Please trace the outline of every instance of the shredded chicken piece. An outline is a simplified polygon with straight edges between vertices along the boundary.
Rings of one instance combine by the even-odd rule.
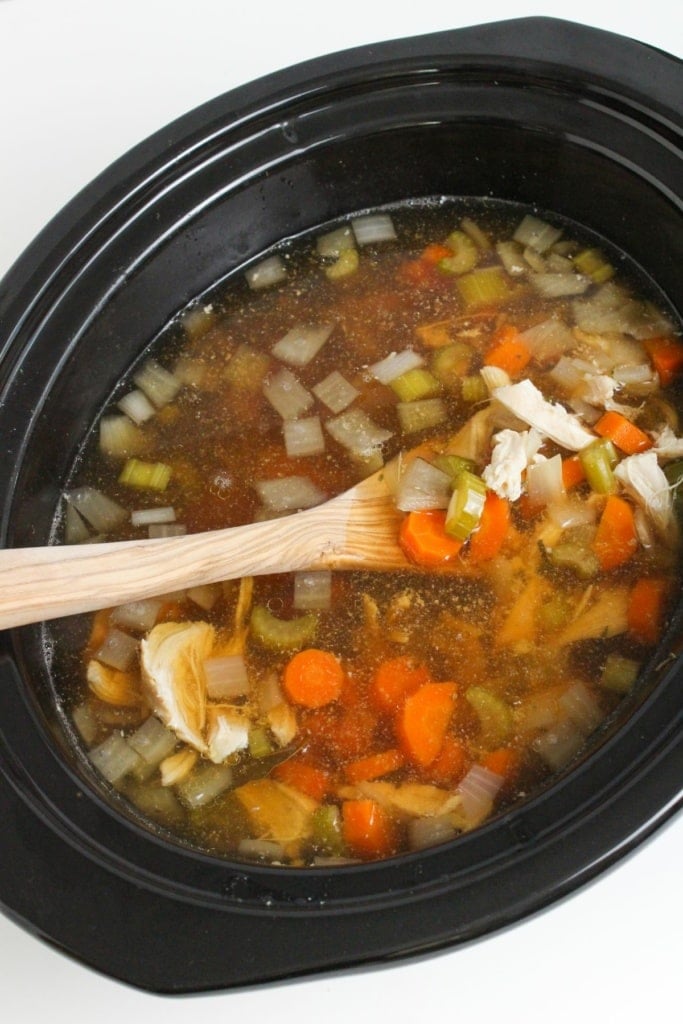
[[[488,487],[501,497],[514,501],[520,497],[523,488],[522,477],[532,458],[538,451],[542,443],[541,435],[533,428],[527,431],[520,432],[508,429],[501,431],[493,436],[493,449],[490,463],[484,470],[482,476]]]
[[[606,590],[598,594],[593,602],[564,629],[554,641],[558,648],[582,640],[612,637],[626,632],[628,627],[627,613],[629,598],[628,588],[622,587]]]
[[[221,763],[235,752],[248,748],[250,719],[241,709],[227,705],[208,705],[206,730],[207,740],[207,752],[210,759],[215,763]]]
[[[677,437],[671,427],[666,425],[657,433],[653,434],[654,445],[652,450],[657,454],[659,460],[666,460],[683,458],[683,438]]]
[[[205,622],[172,622],[157,624],[141,643],[141,664],[143,684],[150,706],[167,727],[174,731],[178,737],[202,752],[207,749],[203,734],[206,720],[206,686],[202,663],[211,655],[215,637],[214,627]]]
[[[658,532],[667,543],[672,543],[676,537],[676,526],[671,488],[664,472],[659,465],[656,452],[652,450],[625,457],[616,467],[614,473],[629,495],[646,511]]]
[[[235,789],[235,795],[249,815],[251,826],[256,838],[273,840],[282,844],[304,839],[311,834],[312,826],[312,815],[318,805],[316,801],[291,787],[271,779],[264,778],[250,781]]]
[[[580,450],[595,439],[594,435],[585,428],[578,417],[568,412],[562,405],[548,401],[530,380],[526,379],[517,383],[495,389],[493,396],[494,400],[525,423],[539,431],[545,437],[549,437],[565,448],[576,451]]]

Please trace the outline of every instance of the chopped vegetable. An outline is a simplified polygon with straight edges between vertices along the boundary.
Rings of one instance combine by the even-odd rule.
[[[401,747],[409,759],[423,767],[429,766],[440,753],[454,708],[457,688],[453,682],[426,682],[406,698],[397,721],[397,731]]]
[[[510,289],[504,274],[499,267],[486,267],[474,270],[457,278],[457,284],[458,290],[466,306],[470,308],[499,303],[509,297]]]
[[[509,502],[492,491],[487,491],[484,505],[478,527],[469,537],[469,559],[473,564],[491,560],[499,554],[509,533],[511,516]]]
[[[342,832],[345,843],[352,855],[365,859],[374,859],[388,856],[395,851],[397,839],[394,825],[386,811],[374,801],[369,799],[356,799],[342,802]]]
[[[577,458],[584,476],[593,491],[599,494],[610,494],[615,492],[617,488],[616,478],[614,474],[614,469],[618,461],[618,457],[613,444],[609,438],[604,438],[592,442],[581,450]],[[578,468],[573,471],[578,477]]]
[[[162,491],[167,487],[172,475],[172,467],[162,462],[152,463],[133,458],[126,462],[119,476],[119,483],[136,489]]]
[[[640,642],[646,644],[654,644],[659,640],[663,627],[668,591],[668,585],[664,579],[652,577],[646,577],[637,581],[631,590],[628,600],[627,613],[627,623],[630,633]]]
[[[471,533],[479,527],[485,506],[487,490],[486,485],[481,478],[465,470],[456,479],[453,494],[450,501],[446,515],[445,528],[447,534],[459,541],[466,541]]]
[[[603,437],[607,438],[613,442],[615,446],[628,455],[645,451],[652,447],[652,439],[618,411],[607,411],[594,426],[595,431]]]
[[[611,571],[628,561],[635,553],[638,547],[638,540],[633,510],[629,503],[616,495],[609,495],[602,512],[593,544],[593,548],[603,571]]]
[[[373,701],[379,710],[393,714],[399,711],[406,697],[418,690],[422,685],[430,681],[430,674],[425,665],[415,661],[412,657],[402,655],[383,662],[376,670],[373,676],[371,687],[371,694]]]
[[[283,677],[283,686],[287,695],[295,704],[313,708],[321,707],[338,699],[341,694],[344,678],[344,671],[338,659],[330,652],[314,648],[306,648],[293,656],[286,666]]]
[[[519,377],[523,372],[531,358],[531,351],[521,337],[517,329],[511,325],[507,325],[494,335],[492,342],[492,346],[484,356],[484,365],[497,367],[506,371],[512,379]]]
[[[399,541],[402,548],[408,558],[418,565],[434,567],[453,560],[460,552],[463,543],[446,532],[446,513],[440,510],[410,511],[403,520],[400,528]]]
[[[277,617],[265,606],[256,606],[253,610],[250,621],[250,633],[262,647],[272,650],[295,650],[312,640],[317,628],[317,617],[311,612],[292,619],[281,619]]]
[[[654,337],[644,339],[643,344],[659,377],[661,385],[665,387],[670,386],[683,369],[683,343],[672,338],[664,337]]]

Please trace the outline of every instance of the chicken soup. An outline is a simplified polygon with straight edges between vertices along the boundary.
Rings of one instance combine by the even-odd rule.
[[[401,518],[397,533],[407,566],[392,572],[301,572],[212,584],[104,610],[79,623],[88,636],[75,654],[53,628],[63,706],[94,771],[154,827],[183,843],[225,858],[295,867],[383,859],[450,840],[539,789],[574,761],[634,687],[665,627],[680,564],[677,489],[683,474],[683,440],[676,395],[683,345],[676,326],[623,255],[562,218],[496,202],[439,200],[361,214],[310,237],[282,244],[240,276],[229,278],[177,316],[111,397],[73,470],[58,522],[65,543],[178,535],[298,514],[385,468]]]

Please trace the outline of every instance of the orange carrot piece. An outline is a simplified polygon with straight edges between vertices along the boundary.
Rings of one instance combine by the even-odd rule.
[[[622,498],[615,495],[609,495],[600,518],[592,547],[603,571],[611,571],[628,561],[637,550],[638,540],[633,511],[631,505]]]
[[[504,779],[506,784],[513,782],[519,772],[520,764],[520,756],[518,751],[509,747],[501,747],[487,753],[482,760],[482,765],[490,771],[500,776]]]
[[[627,613],[627,620],[630,633],[639,641],[645,644],[655,644],[659,638],[663,627],[668,588],[667,583],[664,579],[651,577],[639,579],[630,592]]]
[[[422,260],[430,264],[438,264],[443,258],[453,257],[453,251],[445,245],[438,243],[430,243],[423,250],[420,257]]]
[[[346,778],[350,783],[355,784],[365,781],[370,781],[395,772],[404,764],[405,758],[401,751],[395,748],[391,748],[358,759],[346,765],[344,771]]]
[[[90,634],[86,650],[90,653],[99,649],[103,643],[109,631],[109,621],[111,613],[111,609],[103,609],[96,612],[93,617],[92,621]]]
[[[277,780],[320,802],[328,795],[332,787],[332,779],[330,773],[303,755],[296,755],[282,762],[273,769],[272,776]]]
[[[402,521],[399,533],[399,544],[408,558],[415,563],[423,566],[436,567],[455,558],[461,550],[462,542],[448,535],[445,530],[446,513],[442,510],[410,511]]]
[[[455,786],[464,776],[469,766],[470,760],[466,747],[452,735],[446,735],[439,753],[428,769],[428,778],[437,785],[448,787]]]
[[[365,859],[379,858],[391,855],[396,850],[396,830],[393,822],[384,808],[372,799],[349,799],[342,802],[342,832],[345,844],[352,855]]]
[[[613,442],[615,446],[628,455],[642,452],[652,447],[653,442],[649,436],[619,412],[613,410],[605,413],[597,422],[594,427],[595,431],[601,436],[607,438]]]
[[[290,700],[296,704],[311,708],[319,708],[334,701],[340,696],[344,681],[344,671],[338,659],[330,652],[314,648],[306,648],[293,656],[285,667],[283,678],[283,687]]]
[[[650,357],[652,363],[659,376],[661,385],[665,387],[671,384],[677,374],[683,370],[683,343],[667,337],[655,337],[643,341],[643,345]]]
[[[407,697],[397,720],[396,730],[401,748],[410,760],[422,767],[427,767],[434,761],[441,751],[448,726],[454,709],[457,690],[456,684],[451,682],[431,682],[422,685],[415,693]]]
[[[578,456],[575,455],[564,458],[562,464],[562,478],[565,490],[568,491],[582,483],[586,478],[583,466]]]
[[[483,361],[485,366],[495,366],[505,371],[513,378],[520,376],[530,360],[532,354],[530,349],[521,338],[517,329],[511,325],[505,325],[493,335],[492,346],[486,354]]]
[[[415,662],[413,658],[406,655],[401,655],[385,661],[380,664],[374,674],[371,684],[370,692],[374,704],[381,711],[394,714],[399,710],[407,696],[414,692],[422,685],[430,680],[430,673],[426,666]]]
[[[469,557],[475,563],[492,559],[498,554],[507,536],[510,524],[510,507],[509,502],[492,491],[488,491],[479,525],[469,539]]]

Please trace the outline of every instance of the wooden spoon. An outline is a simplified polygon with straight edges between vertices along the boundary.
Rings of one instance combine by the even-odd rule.
[[[335,569],[396,570],[409,565],[397,541],[401,514],[395,507],[387,483],[387,466],[323,505],[282,518],[235,527],[178,537],[91,544],[0,550],[2,589],[0,596],[0,628],[7,628],[126,603],[193,586],[235,578],[309,569]]]

